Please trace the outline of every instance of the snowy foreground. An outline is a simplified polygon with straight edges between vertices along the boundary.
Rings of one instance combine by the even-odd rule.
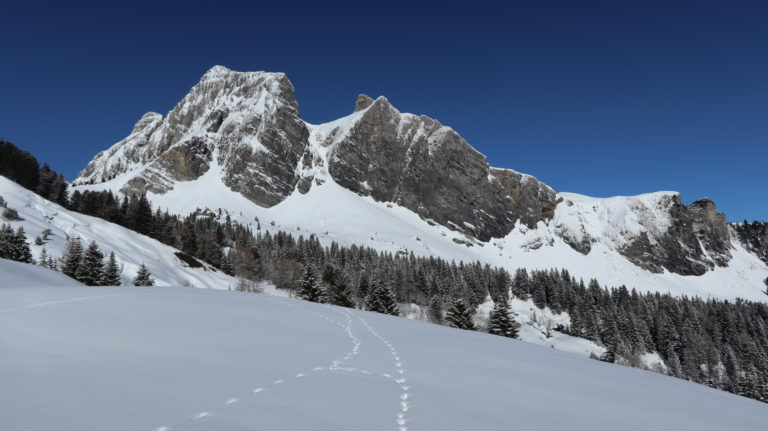
[[[193,288],[10,287],[4,282],[0,292],[0,430],[30,430],[279,430],[511,430],[768,430],[768,405],[662,375],[604,363],[528,343],[355,310],[338,308],[271,296]],[[4,273],[17,272],[4,265]]]

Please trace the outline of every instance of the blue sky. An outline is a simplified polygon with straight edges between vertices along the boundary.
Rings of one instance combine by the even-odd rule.
[[[209,67],[219,63],[237,70],[285,71],[293,83],[304,119],[316,124],[351,113],[357,94],[384,95],[401,111],[429,115],[452,127],[489,158],[490,164],[533,174],[556,189],[596,196],[626,195],[661,190],[680,190],[686,203],[707,195],[734,221],[768,218],[768,6],[768,2],[641,2],[539,1],[511,2],[505,6],[477,1],[460,5],[386,2],[342,4],[289,2],[186,2],[174,5],[167,2],[14,4],[3,5],[0,33],[0,139],[11,140],[72,178],[94,155],[125,136],[144,111],[168,112]]]

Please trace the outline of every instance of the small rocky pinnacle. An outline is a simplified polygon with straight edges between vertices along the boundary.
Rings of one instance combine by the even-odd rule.
[[[355,108],[355,112],[368,108],[374,101],[373,99],[372,99],[368,96],[364,94],[360,94],[357,99],[356,101]]]

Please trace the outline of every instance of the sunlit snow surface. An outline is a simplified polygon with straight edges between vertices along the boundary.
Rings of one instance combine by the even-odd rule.
[[[768,405],[666,376],[600,362],[540,346],[479,333],[462,331],[405,319],[269,296],[207,289],[175,288],[3,287],[0,293],[0,427],[4,431],[58,430],[97,431],[218,430],[389,430],[393,431],[534,429],[539,430],[765,430],[768,426]],[[4,274],[40,269],[0,263]]]

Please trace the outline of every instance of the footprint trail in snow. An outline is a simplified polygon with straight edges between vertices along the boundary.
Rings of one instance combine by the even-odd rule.
[[[378,375],[392,381],[398,385],[400,391],[397,401],[399,406],[396,421],[398,431],[408,431],[406,414],[410,408],[410,395],[403,364],[397,351],[391,343],[374,329],[370,325],[359,313],[339,307],[326,305],[326,308],[340,314],[344,320],[339,322],[313,309],[286,301],[267,297],[266,300],[316,315],[317,317],[340,327],[352,343],[352,348],[342,356],[331,361],[329,365],[313,367],[308,371],[300,371],[291,374],[291,379],[298,379],[309,377],[311,373],[324,372],[333,372],[356,373],[367,375]],[[359,356],[361,349],[362,341],[354,332],[353,328],[355,320],[351,317],[353,313],[357,320],[370,334],[381,342],[391,355],[394,367],[394,375],[386,372],[377,372],[362,368],[349,366],[348,362]],[[169,431],[180,428],[186,423],[202,420],[217,414],[224,414],[224,409],[250,397],[254,397],[266,391],[267,387],[258,386],[246,394],[233,396],[218,404],[217,408],[205,410],[170,424],[155,428],[154,431]],[[272,381],[271,386],[283,385],[289,382],[289,378],[282,378]]]

